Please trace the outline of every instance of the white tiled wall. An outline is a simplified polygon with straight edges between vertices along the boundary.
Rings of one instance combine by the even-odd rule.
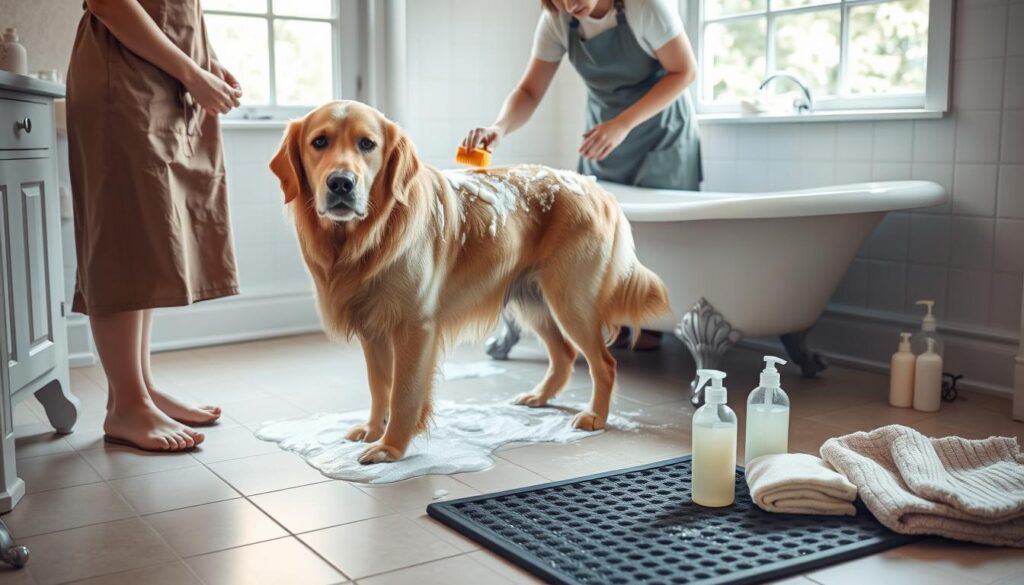
[[[518,0],[514,2],[499,0],[418,0],[407,3],[410,118],[407,127],[422,156],[430,163],[444,168],[453,166],[455,147],[472,127],[491,125],[505,97],[520,78],[529,60],[534,31],[541,9],[538,0]],[[530,162],[573,168],[583,126],[583,90],[569,64],[565,62],[561,66],[549,92],[529,122],[498,146],[493,160],[495,164]]]
[[[923,297],[936,298],[938,316],[952,322],[1013,334],[1020,331],[1022,282],[1024,267],[1024,40],[1024,3],[968,0],[958,3],[952,114],[941,120],[745,125],[707,125],[702,128],[706,158],[706,189],[748,191],[791,188],[869,180],[926,179],[942,184],[952,195],[952,204],[940,208],[889,214],[857,256],[833,299],[833,303],[918,316],[914,301]]]

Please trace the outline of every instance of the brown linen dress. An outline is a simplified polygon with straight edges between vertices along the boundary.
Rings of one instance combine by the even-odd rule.
[[[73,311],[95,315],[168,306],[177,306],[239,293],[229,219],[224,163],[218,117],[202,110],[176,79],[123,46],[99,19],[86,10],[80,23],[70,61],[67,84],[69,152],[78,266]],[[167,37],[204,69],[209,69],[212,56],[198,0],[138,0]]]

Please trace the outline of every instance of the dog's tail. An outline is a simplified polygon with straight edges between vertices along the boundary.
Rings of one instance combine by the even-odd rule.
[[[642,264],[636,256],[631,229],[627,219],[620,211],[613,251],[613,256],[610,274],[613,283],[604,314],[606,329],[613,334],[612,338],[617,336],[619,327],[628,324],[633,328],[633,344],[638,339],[639,325],[654,319],[671,311],[667,288],[661,279],[653,272]]]

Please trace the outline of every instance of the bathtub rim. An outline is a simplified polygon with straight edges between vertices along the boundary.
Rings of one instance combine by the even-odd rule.
[[[924,208],[942,205],[949,200],[945,188],[933,182],[918,180],[869,182],[772,192],[738,193],[703,191],[699,192],[644,188],[601,181],[600,185],[614,195],[628,220],[636,222],[668,222],[702,220],[762,219],[884,212]],[[664,201],[642,202],[635,200],[642,198],[664,198]],[[676,202],[670,199],[684,194],[688,199]]]

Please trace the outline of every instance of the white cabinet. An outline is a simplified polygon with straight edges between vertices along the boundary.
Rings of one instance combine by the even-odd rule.
[[[63,87],[0,71],[0,238],[0,385],[2,389],[0,420],[0,465],[3,484],[0,488],[0,513],[10,511],[24,492],[24,483],[16,477],[12,409],[22,400],[34,394],[42,403],[51,424],[58,433],[70,433],[77,418],[78,403],[69,390],[65,313],[60,232],[60,214],[53,99],[62,95]]]

